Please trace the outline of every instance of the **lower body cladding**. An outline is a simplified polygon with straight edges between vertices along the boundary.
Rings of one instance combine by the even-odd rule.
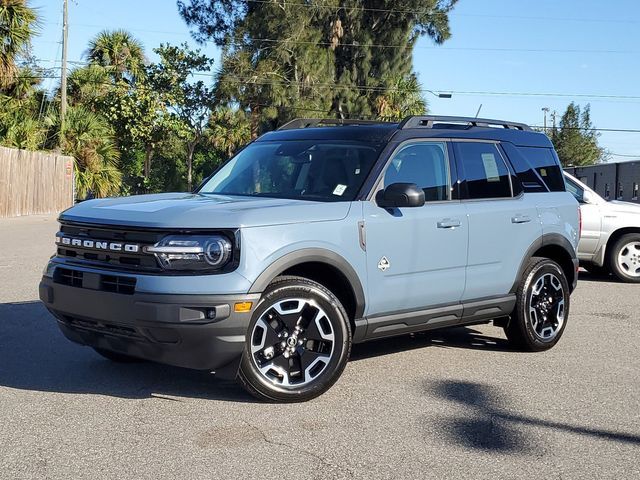
[[[62,332],[68,339],[77,343],[130,356],[176,366],[202,370],[220,370],[224,376],[225,367],[229,367],[229,375],[235,377],[238,362],[245,348],[245,338],[253,309],[241,313],[233,311],[236,303],[251,302],[256,305],[259,295],[206,295],[127,293],[116,293],[85,288],[80,283],[76,285],[65,285],[55,282],[53,278],[43,277],[39,290],[41,300],[55,317]]]

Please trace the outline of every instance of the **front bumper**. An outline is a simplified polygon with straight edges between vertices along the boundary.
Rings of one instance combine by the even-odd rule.
[[[239,359],[244,349],[246,335],[252,312],[234,313],[234,303],[252,301],[255,308],[260,294],[228,295],[157,294],[135,292],[127,294],[96,290],[82,285],[65,285],[55,282],[53,278],[44,276],[40,284],[39,291],[40,299],[56,318],[59,326],[65,336],[74,342],[166,364],[202,370],[216,370],[233,363]]]

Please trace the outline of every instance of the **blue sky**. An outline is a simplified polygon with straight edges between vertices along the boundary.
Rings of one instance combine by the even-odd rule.
[[[460,0],[451,16],[452,38],[442,46],[436,48],[429,39],[422,39],[415,49],[414,64],[425,89],[454,92],[452,99],[440,99],[427,94],[431,112],[437,114],[474,116],[481,103],[481,116],[519,121],[542,126],[544,106],[562,113],[570,101],[591,105],[593,122],[597,128],[640,130],[640,0],[622,0],[607,2],[594,0]],[[69,0],[69,60],[82,60],[89,39],[102,29],[124,28],[132,32],[144,43],[149,57],[153,59],[152,49],[163,41],[175,44],[186,41],[195,46],[186,26],[178,14],[175,0]],[[62,9],[62,0],[31,0],[31,5],[38,9],[42,22],[41,34],[34,42],[34,53],[46,67],[59,67]],[[613,153],[612,161],[640,159],[640,133],[601,132],[601,144]],[[218,60],[218,50],[209,44],[201,49]],[[602,96],[628,96],[636,98],[602,98]],[[518,93],[537,95],[514,95]]]

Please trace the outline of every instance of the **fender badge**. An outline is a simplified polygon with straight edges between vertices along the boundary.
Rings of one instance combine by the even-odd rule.
[[[390,268],[390,263],[386,257],[384,255],[380,260],[378,264],[378,269],[379,269],[384,272],[385,271]]]

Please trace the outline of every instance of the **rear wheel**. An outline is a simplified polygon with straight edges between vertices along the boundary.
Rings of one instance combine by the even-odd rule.
[[[335,383],[346,366],[351,346],[351,335],[348,317],[342,305],[332,292],[320,284],[301,277],[279,277],[268,288],[257,307],[249,327],[245,350],[237,378],[249,392],[260,399],[271,401],[294,402],[309,400],[325,392]]]
[[[559,340],[565,329],[569,311],[570,299],[568,282],[562,268],[555,262],[546,258],[534,257],[529,263],[517,292],[516,307],[511,319],[505,329],[506,336],[512,345],[519,349],[527,351],[542,351],[552,348]]]
[[[611,269],[616,277],[622,281],[633,283],[640,283],[640,234],[634,233],[630,233],[622,236],[615,242],[611,250],[609,257]]]
[[[99,348],[93,348],[97,353],[103,357],[111,361],[118,363],[136,363],[144,361],[139,358],[116,352]]]

